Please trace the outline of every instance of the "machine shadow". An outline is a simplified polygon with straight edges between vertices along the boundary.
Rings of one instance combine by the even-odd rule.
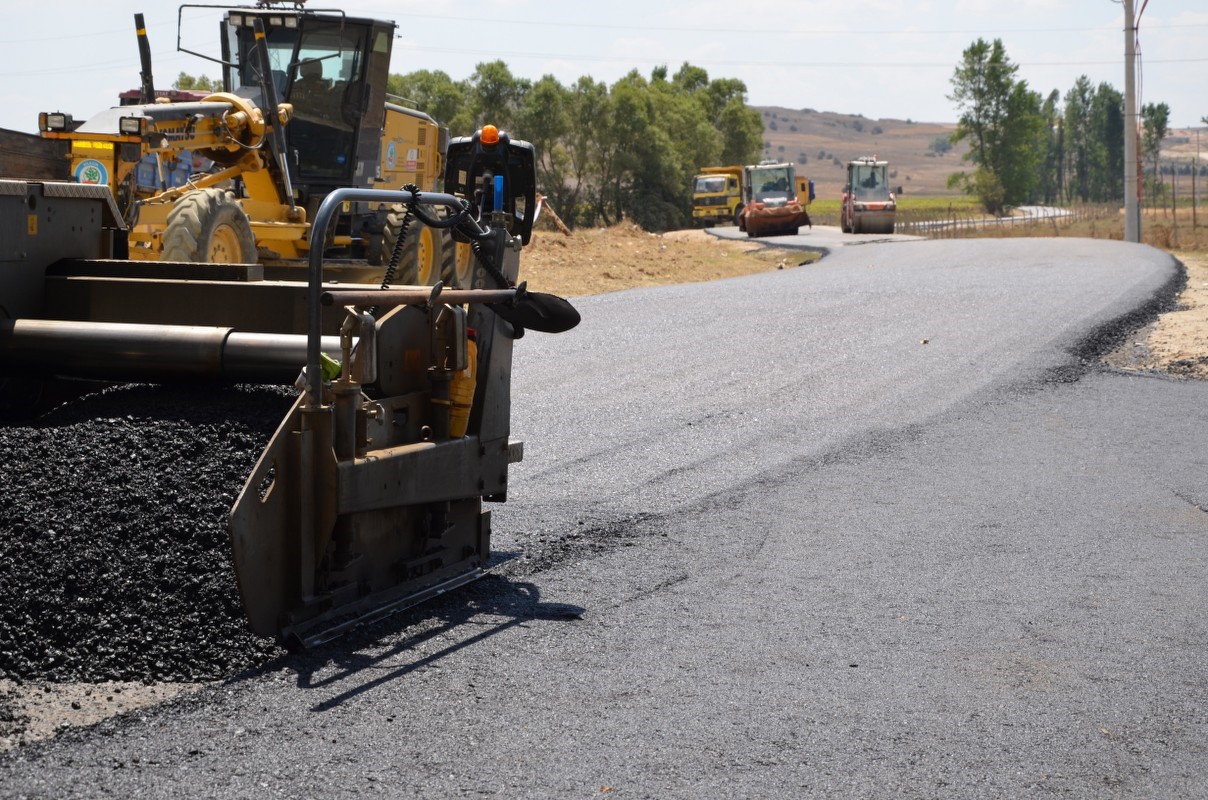
[[[371,678],[314,705],[311,710],[318,712],[328,711],[359,695],[367,693],[440,661],[451,654],[479,644],[502,632],[532,622],[566,622],[581,619],[586,609],[575,605],[543,602],[538,588],[532,583],[514,581],[498,575],[489,574],[471,584],[356,631],[313,651],[283,657],[276,666],[296,669],[298,688],[306,690],[318,690],[351,680],[364,671],[376,667]],[[425,644],[460,629],[468,629],[473,624],[475,632],[430,652],[426,652]],[[417,656],[384,673],[379,665],[404,658],[409,651]]]

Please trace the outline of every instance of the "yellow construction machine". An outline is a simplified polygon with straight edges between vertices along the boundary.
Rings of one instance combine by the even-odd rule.
[[[78,124],[68,113],[42,113],[38,124],[43,137],[70,142],[71,175],[79,183],[109,186],[129,231],[129,258],[184,262],[261,263],[267,267],[296,266],[320,243],[325,258],[343,260],[349,279],[378,280],[386,267],[402,282],[468,286],[470,263],[468,247],[459,248],[439,229],[416,222],[403,205],[351,201],[334,215],[330,228],[319,231],[313,224],[319,205],[336,188],[363,188],[440,190],[447,132],[426,114],[388,101],[386,87],[395,23],[350,17],[338,12],[307,10],[299,3],[264,3],[254,7],[181,5],[177,26],[182,26],[186,9],[217,8],[223,12],[220,57],[183,51],[219,62],[223,71],[223,90],[188,102],[163,102],[154,89],[143,15],[135,18],[142,64],[141,103],[115,106]]]
[[[742,192],[741,185],[744,169],[740,166],[703,167],[693,179],[692,187],[693,205],[693,220],[707,227],[717,223],[736,222],[742,206]]]
[[[350,207],[399,207],[431,229],[450,233],[474,252],[468,289],[413,285],[386,288],[333,280],[324,248],[313,247],[292,280],[269,279],[260,264],[158,263],[128,259],[128,230],[108,188],[68,182],[0,181],[0,359],[8,385],[22,397],[37,397],[37,385],[84,379],[117,382],[217,381],[297,385],[298,399],[257,463],[229,515],[229,529],[236,576],[251,629],[303,648],[327,640],[353,625],[450,590],[483,574],[490,554],[490,517],[482,502],[506,500],[508,465],[522,458],[522,444],[510,435],[510,380],[513,345],[527,329],[557,333],[577,325],[580,316],[564,299],[529,291],[518,279],[522,246],[528,242],[537,207],[533,146],[487,126],[473,136],[451,140],[445,156],[444,192],[345,188],[329,191],[313,214],[314,229],[324,231]]]

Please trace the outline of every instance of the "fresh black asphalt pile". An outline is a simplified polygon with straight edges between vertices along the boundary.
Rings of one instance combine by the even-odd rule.
[[[293,401],[292,390],[275,387],[183,387],[121,386],[79,398],[33,421],[0,423],[0,450],[5,456],[0,475],[0,678],[54,681],[199,681],[220,678],[267,660],[280,652],[272,641],[252,635],[244,617],[231,562],[226,515],[261,452]]]

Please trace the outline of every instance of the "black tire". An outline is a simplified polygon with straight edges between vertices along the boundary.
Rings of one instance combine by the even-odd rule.
[[[222,189],[209,188],[188,192],[176,201],[167,219],[163,237],[162,260],[198,263],[225,263],[254,264],[258,261],[256,244],[247,216],[232,194]]]
[[[452,254],[446,259],[445,252],[452,249],[447,232],[429,227],[413,217],[408,227],[394,282],[398,284],[415,285],[434,285],[437,279],[445,280],[448,285],[452,269]],[[383,228],[381,253],[379,257],[383,265],[389,263],[396,243],[401,232],[406,209],[400,204],[395,204],[388,213]],[[438,213],[434,206],[420,206],[424,213],[433,217]]]
[[[453,241],[449,243],[448,255],[452,260],[452,284],[458,288],[464,289],[481,288],[474,286],[475,268],[478,260],[469,243]]]
[[[442,279],[448,287],[462,289],[468,289],[473,288],[474,265],[476,258],[469,244],[456,241],[453,237],[452,232],[447,230],[443,244],[442,259]]]
[[[391,260],[394,248],[400,236],[405,210],[402,205],[396,204],[390,208],[384,221],[380,245],[381,249],[376,255],[372,254],[368,260],[370,264],[377,266],[387,266]],[[404,249],[396,266],[395,281],[401,283],[413,283],[414,270]],[[413,223],[409,229],[414,227]]]

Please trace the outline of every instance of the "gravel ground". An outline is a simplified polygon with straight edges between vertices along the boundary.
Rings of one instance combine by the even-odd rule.
[[[276,645],[251,634],[244,619],[229,555],[227,513],[253,464],[292,401],[291,392],[275,387],[211,388],[124,386],[82,397],[32,422],[0,427],[0,445],[7,459],[0,481],[0,614],[0,677],[13,681],[187,683],[222,678],[275,655]]]

